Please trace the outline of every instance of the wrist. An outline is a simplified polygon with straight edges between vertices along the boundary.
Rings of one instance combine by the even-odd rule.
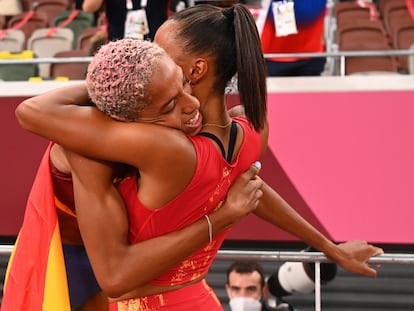
[[[208,229],[209,243],[212,243],[213,239],[213,228],[212,223],[208,215],[204,215],[204,216],[206,220],[208,225]]]
[[[219,210],[222,208],[218,208],[220,209],[208,215],[211,223],[212,229],[212,235],[215,236],[231,226],[231,222],[227,221],[225,215]]]
[[[338,245],[331,241],[327,241],[324,246],[322,250],[327,257],[333,261],[339,264],[345,260],[347,260],[346,257],[345,253]]]

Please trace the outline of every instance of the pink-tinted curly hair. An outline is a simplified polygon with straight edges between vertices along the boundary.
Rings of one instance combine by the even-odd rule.
[[[159,59],[166,56],[165,51],[155,44],[144,40],[122,39],[104,44],[95,55],[88,67],[86,82],[90,98],[101,111],[110,116],[116,116],[131,121],[137,121],[139,112],[149,104],[149,99],[148,89],[151,78],[154,72],[158,67]]]

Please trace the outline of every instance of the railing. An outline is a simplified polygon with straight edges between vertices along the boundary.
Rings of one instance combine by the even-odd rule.
[[[215,260],[227,260],[231,261],[236,260],[250,260],[266,262],[315,262],[315,311],[321,311],[321,289],[320,266],[321,263],[326,263],[331,262],[322,252],[286,251],[257,251],[235,250],[219,250]],[[375,265],[390,264],[395,264],[414,265],[414,254],[408,254],[390,253],[388,254],[384,254],[371,258],[367,263]],[[0,255],[10,255],[14,246],[11,245],[0,245]]]
[[[408,49],[406,50],[383,50],[361,51],[337,51],[314,53],[286,53],[264,54],[264,58],[315,58],[322,57],[338,59],[339,57],[339,76],[345,76],[345,57],[357,57],[402,56],[414,56],[414,49]],[[5,64],[39,64],[50,63],[48,64],[57,63],[89,63],[92,59],[92,57],[78,57],[56,58],[51,57],[47,58],[19,59],[0,59],[0,65]]]
[[[252,251],[230,250],[220,250],[216,258],[219,260],[243,260],[266,261],[291,262],[315,262],[315,311],[321,311],[321,289],[320,266],[321,263],[331,262],[322,252],[303,252],[269,251]],[[367,262],[370,264],[403,264],[414,265],[414,254],[383,254],[372,258]]]
[[[400,50],[393,49],[395,50],[383,50],[361,51],[336,51],[316,53],[286,53],[268,54],[264,54],[265,58],[314,58],[322,57],[331,58],[339,58],[340,61],[339,66],[340,67],[339,72],[340,76],[345,76],[345,57],[373,57],[396,56],[414,56],[414,49]]]

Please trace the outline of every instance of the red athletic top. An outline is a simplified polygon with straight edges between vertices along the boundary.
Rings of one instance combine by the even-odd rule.
[[[71,215],[76,214],[73,189],[73,183],[72,179],[71,174],[67,174],[60,171],[55,167],[51,161],[49,161],[50,169],[52,178],[53,186],[56,197],[65,207],[61,206],[58,206],[59,209],[61,209]]]
[[[135,175],[129,177],[122,181],[119,187],[127,208],[129,220],[129,238],[131,243],[135,243],[181,229],[210,213],[224,198],[231,184],[239,175],[247,170],[251,164],[259,159],[261,147],[261,137],[244,117],[233,118],[243,127],[244,138],[240,151],[233,163],[229,164],[224,158],[211,139],[203,136],[189,137],[193,144],[196,151],[198,161],[193,178],[187,188],[173,200],[159,209],[149,209],[141,203],[137,194],[137,187]],[[186,283],[206,274],[227,232],[224,232],[180,264],[150,283],[158,285],[166,286]]]

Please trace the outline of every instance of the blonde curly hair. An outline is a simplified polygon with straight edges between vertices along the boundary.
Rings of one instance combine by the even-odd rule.
[[[86,81],[88,92],[91,99],[98,109],[110,116],[115,116],[130,121],[137,121],[139,112],[148,105],[150,99],[148,96],[148,89],[149,83],[154,72],[158,67],[158,60],[162,57],[168,56],[164,50],[155,44],[145,40],[125,39],[110,42],[100,47],[88,67]]]

